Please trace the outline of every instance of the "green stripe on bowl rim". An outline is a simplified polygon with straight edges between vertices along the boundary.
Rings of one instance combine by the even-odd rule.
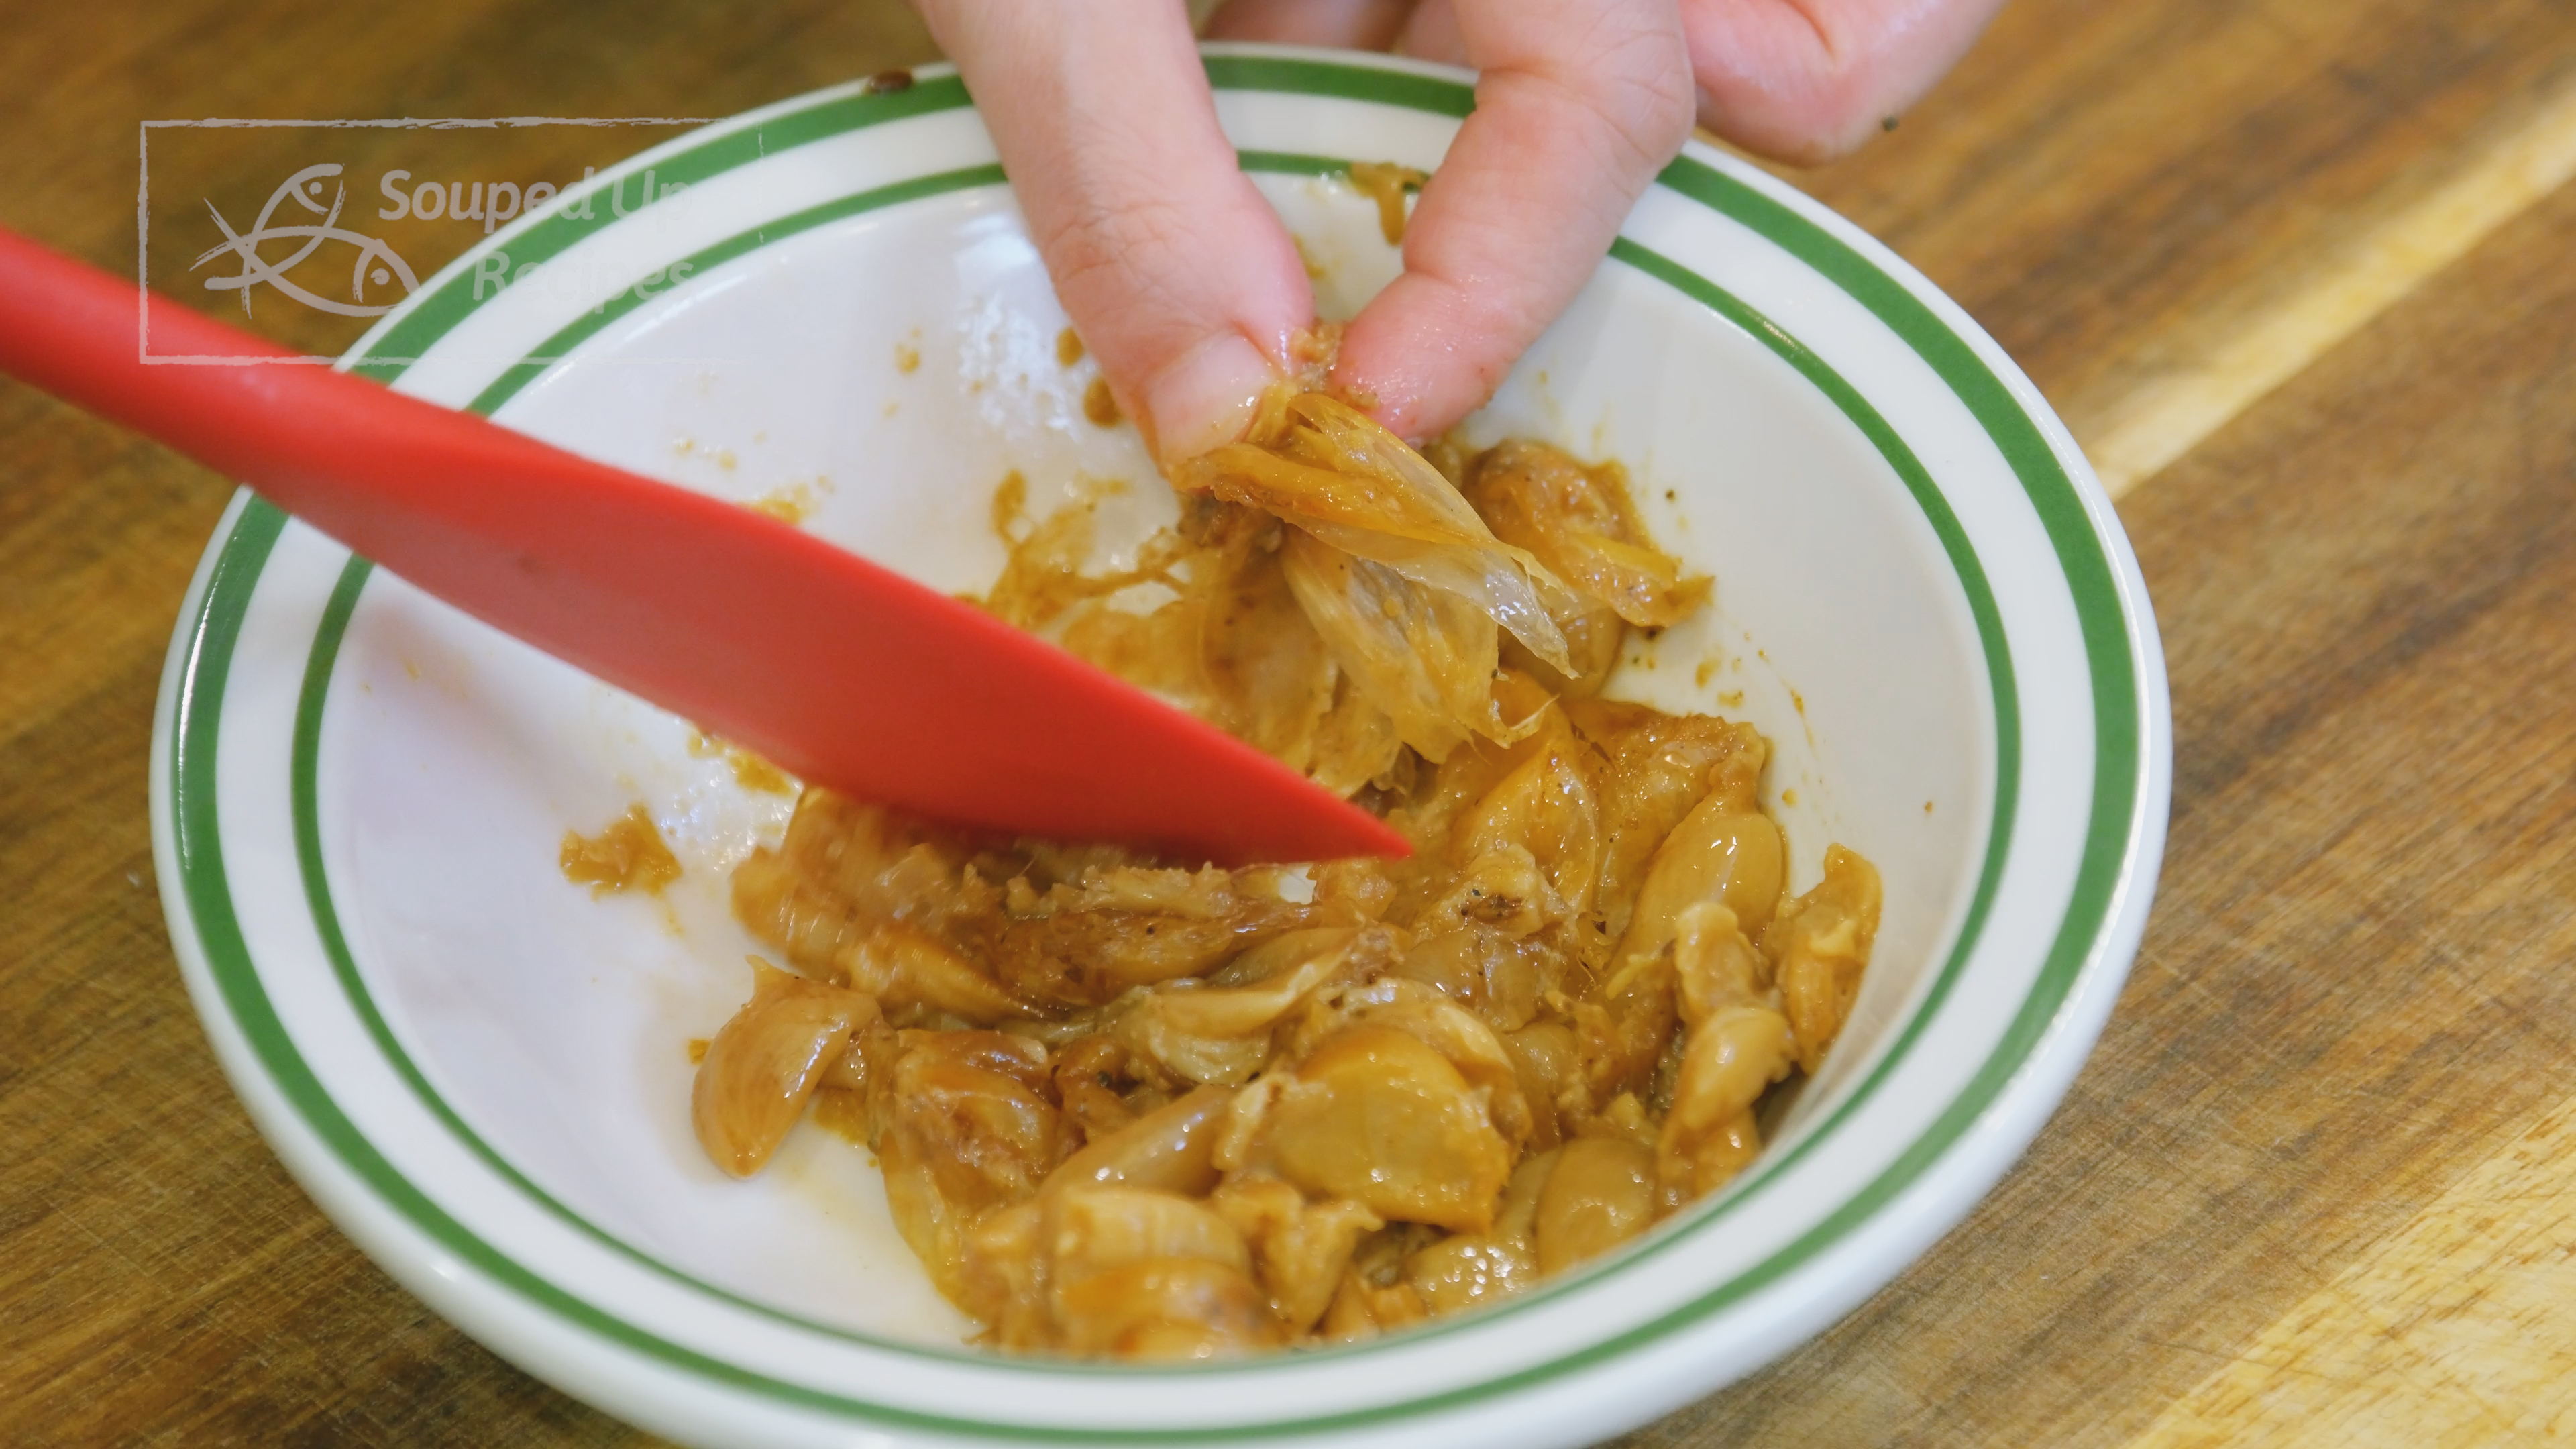
[[[759,1375],[655,1337],[566,1293],[480,1240],[400,1175],[337,1108],[287,1036],[259,981],[234,913],[215,829],[214,757],[224,683],[249,598],[284,518],[254,499],[222,542],[196,617],[173,730],[171,817],[184,894],[222,999],[276,1087],[336,1158],[414,1227],[525,1298],[608,1340],[709,1379],[791,1404],[890,1425],[1058,1442],[1139,1442],[1306,1433],[1412,1417],[1552,1379],[1622,1354],[1742,1300],[1832,1246],[1919,1179],[1984,1113],[2048,1030],[2108,920],[2139,801],[2141,700],[2114,571],[2074,484],[2039,428],[1970,345],[1892,275],[1781,201],[1687,156],[1666,170],[1659,184],[1753,229],[1850,293],[1929,363],[1984,427],[2024,485],[2068,579],[2093,677],[2096,735],[2094,800],[2070,907],[2039,974],[2005,1035],[1966,1088],[1893,1164],[1826,1219],[1768,1259],[1658,1318],[1565,1357],[1417,1399],[1313,1418],[1183,1429],[1074,1429],[954,1419],[836,1395]],[[1754,1195],[1855,1111],[1918,1038],[1969,955],[2007,855],[2018,777],[2018,718],[2009,657],[1982,570],[1934,483],[1884,421],[1822,361],[1750,307],[1660,254],[1622,238],[1611,254],[1747,329],[1829,395],[1897,470],[1959,569],[1988,659],[1997,710],[1999,789],[1984,869],[1950,959],[1896,1041],[1830,1115],[1696,1216],[1589,1272],[1485,1313],[1420,1328],[1417,1337],[1481,1324],[1673,1248]],[[739,1307],[868,1347],[1031,1372],[1141,1375],[1199,1372],[1015,1360],[881,1339],[806,1321],[703,1284],[646,1256],[553,1201],[471,1132],[400,1049],[348,954],[320,858],[316,774],[322,713],[340,641],[371,566],[353,557],[327,605],[298,699],[291,784],[298,857],[314,918],[342,989],[397,1073],[466,1148],[547,1209],[638,1263]],[[953,76],[878,95],[840,94],[653,159],[672,176],[700,180],[790,145],[968,104]],[[1285,57],[1210,56],[1207,69],[1218,88],[1335,95],[1451,115],[1465,114],[1473,92],[1455,81],[1358,65]],[[355,368],[387,380],[473,310],[467,257],[365,344]],[[787,217],[701,252],[711,266],[782,237],[873,208],[1000,181],[995,167],[975,167],[880,188]],[[556,355],[607,323],[605,314],[564,329],[474,401],[479,410],[495,409]],[[606,223],[553,216],[509,239],[515,251],[553,256]],[[1326,176],[1348,165],[1334,158],[1247,152],[1247,169]],[[1219,1373],[1296,1363],[1363,1347],[1228,1364]]]

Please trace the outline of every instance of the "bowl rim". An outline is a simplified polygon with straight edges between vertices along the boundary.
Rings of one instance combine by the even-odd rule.
[[[1903,1226],[1913,1246],[1846,1284],[1837,1314],[1879,1287],[1985,1194],[2047,1118],[2091,1046],[2135,951],[2160,860],[2170,776],[2170,727],[2161,656],[2142,581],[2110,507],[2070,437],[2028,382],[1958,308],[1876,242],[1784,185],[1697,143],[1665,172],[1660,187],[1738,220],[1822,271],[1914,345],[1980,418],[2028,489],[2068,575],[2095,675],[2096,797],[2082,865],[2047,967],[1967,1099],[1920,1140],[1909,1175],[1875,1185],[1866,1210],[1770,1273],[1773,1278],[1834,1247],[1943,1167],[1937,1204]],[[295,1082],[295,1046],[260,1003],[257,963],[224,936],[229,915],[211,774],[223,682],[249,593],[285,519],[244,493],[219,525],[175,630],[156,717],[152,787],[158,873],[175,949],[229,1075],[297,1177],[380,1262],[417,1249],[376,1218],[387,1208],[453,1252],[462,1246],[422,1216],[445,1217],[393,1171],[390,1185],[332,1123],[327,1090]],[[770,106],[653,147],[565,196],[600,195],[640,170],[686,160],[715,172],[844,130],[966,107],[965,91],[947,67],[922,67],[909,88],[837,87]],[[1216,88],[1362,100],[1460,118],[1472,105],[1472,76],[1420,63],[1273,47],[1207,47]],[[588,234],[543,214],[502,230],[434,275],[353,347],[340,365],[388,382],[478,305],[469,286],[475,260],[504,246],[539,260]],[[1383,1344],[1229,1363],[1220,1370],[1070,1363],[938,1348],[812,1323],[704,1284],[694,1285],[759,1312],[877,1348],[1018,1374],[1145,1377],[1240,1373],[1382,1351]],[[694,258],[704,270],[803,228],[876,207],[1003,182],[996,164],[907,179],[764,227]],[[352,559],[329,603],[296,721],[298,827],[311,816],[320,693],[371,565]],[[1798,341],[1737,298],[1625,236],[1610,254],[1746,328],[1798,366]],[[645,302],[624,292],[501,373],[469,406],[489,413],[581,342]],[[474,1303],[397,1273],[422,1296],[524,1364],[549,1361],[522,1325],[493,1325]],[[301,827],[297,836],[316,921],[365,1017],[375,1013],[338,931],[317,851]],[[929,1430],[1060,1440],[1069,1434],[1015,1422],[943,1420],[845,1399],[863,1420]],[[1553,1281],[1524,1301],[1413,1331],[1404,1341],[1502,1317],[1638,1261],[1635,1251]],[[1243,152],[1248,171],[1334,175],[1346,161],[1297,153]],[[1313,1422],[1166,1432],[1135,1425],[1096,1438],[1244,1437],[1328,1426]],[[1980,900],[1990,898],[2012,815],[1999,801]],[[1795,1159],[1775,1151],[1721,1201],[1740,1201]],[[558,1303],[521,1285],[521,1296],[575,1325],[587,1305]],[[1905,481],[1928,506],[1941,504],[1939,487],[1918,462]],[[1900,1049],[1933,1012],[1918,998],[1898,1032]],[[1356,1416],[1373,1422],[1434,1410],[1395,1403]],[[681,1275],[586,1223],[582,1226],[660,1272]],[[1798,1138],[1794,1151],[1811,1151],[1831,1134],[1828,1120]],[[1953,968],[1974,943],[1975,910],[1953,946]],[[1851,1090],[1854,1104],[1885,1074],[1884,1061]],[[586,1328],[638,1347],[615,1327],[589,1321]],[[1657,1235],[1658,1253],[1685,1239],[1677,1230]],[[2009,792],[2016,772],[1999,768],[1997,790]],[[480,1155],[519,1178],[488,1146]]]

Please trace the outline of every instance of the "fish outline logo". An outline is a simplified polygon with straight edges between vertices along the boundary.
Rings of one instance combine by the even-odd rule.
[[[246,316],[252,312],[252,291],[267,284],[311,308],[343,316],[370,317],[386,314],[396,303],[371,304],[367,300],[367,286],[386,287],[398,280],[405,297],[417,289],[418,279],[401,257],[384,241],[337,225],[346,201],[345,183],[336,184],[327,208],[320,200],[323,181],[339,178],[344,168],[338,163],[322,163],[297,171],[273,191],[248,231],[235,231],[209,198],[205,204],[225,242],[202,253],[191,264],[191,272],[224,255],[240,259],[241,271],[205,278],[207,291],[238,291]],[[352,264],[350,301],[344,302],[317,294],[289,279],[286,273],[332,242],[348,244],[359,249]],[[291,200],[319,222],[271,225],[282,204]],[[282,260],[271,262],[261,255],[260,248],[271,241],[302,243]]]

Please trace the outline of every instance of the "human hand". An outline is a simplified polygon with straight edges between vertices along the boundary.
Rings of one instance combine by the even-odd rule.
[[[1232,0],[1211,21],[1210,36],[1376,47],[1400,40],[1407,53],[1479,68],[1478,103],[1419,202],[1405,240],[1405,272],[1348,325],[1331,381],[1405,436],[1436,435],[1480,404],[1592,273],[1633,202],[1686,139],[1694,114],[1730,140],[1770,155],[1812,161],[1848,148],[1947,70],[2001,0]],[[1175,0],[917,0],[927,22],[977,98],[1067,311],[1126,409],[1166,461],[1190,456],[1239,435],[1259,394],[1291,369],[1291,341],[1313,321],[1312,292],[1295,248],[1220,132],[1184,8]]]

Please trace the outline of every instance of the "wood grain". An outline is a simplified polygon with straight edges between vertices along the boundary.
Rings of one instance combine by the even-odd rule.
[[[2576,938],[2576,428],[2576,197],[2543,181],[2510,198],[2471,185],[2483,220],[2438,254],[2194,423],[2199,439],[2124,503],[2171,651],[2180,754],[2167,881],[2131,988],[2063,1113],[1980,1212],[1871,1305],[1766,1372],[1636,1436],[1637,1444],[2182,1443],[2233,1437],[2404,1444],[2561,1433],[2576,1344],[2566,1285]],[[160,658],[187,575],[229,489],[213,477],[10,385],[0,392],[0,1277],[0,1440],[40,1444],[614,1444],[644,1437],[524,1377],[421,1309],[324,1222],[261,1145],[215,1068],[172,967],[150,871],[144,759]],[[2088,439],[2116,436],[2160,384],[2201,375],[2316,288],[2357,237],[2395,234],[2576,93],[2576,10],[2557,0],[2017,0],[1960,72],[1879,145],[1804,182],[1899,247],[1996,332]],[[133,264],[136,123],[148,117],[724,113],[930,54],[909,14],[882,0],[735,8],[465,0],[437,7],[112,2],[12,12],[0,76],[0,220],[114,268]],[[248,131],[191,156],[197,183],[257,195],[300,163],[292,137]],[[534,131],[482,154],[538,175],[575,157]],[[286,340],[328,343],[319,324],[262,315]]]
[[[2184,1446],[2372,1441],[2451,1449],[2505,1442],[2547,1442],[2576,1436],[2576,1314],[2576,1150],[2576,1098],[2570,1098],[2504,1150],[2462,1178],[2412,1221],[2278,1320],[2164,1412],[2134,1441],[2135,1449],[2180,1449]]]
[[[2283,312],[2301,335],[2301,300],[2368,258],[2373,237],[2409,240],[2443,232],[2442,196],[2481,161],[2558,134],[2576,89],[2576,7],[2529,0],[2339,0],[2172,0],[2141,6],[2078,0],[2015,0],[1955,74],[1889,138],[1804,183],[1904,254],[1996,334],[2091,450],[2109,445],[2122,480],[2160,459],[2171,414],[2135,420],[2143,405],[2211,371],[2244,373],[2246,340]],[[2331,320],[2328,343],[2402,291],[2402,284]],[[2222,390],[2239,407],[2289,374],[2254,359],[2262,386]],[[2479,180],[2468,196],[2477,202],[2514,190],[2512,174]],[[2501,216],[2452,234],[2483,235]],[[2401,268],[2406,283],[2432,267]]]
[[[2457,260],[2495,231],[2576,177],[2576,70],[2571,70],[2460,154],[2449,173],[2396,206],[2354,219],[2288,282],[2244,303],[2227,329],[2195,339],[2197,349],[2181,353],[2114,399],[2085,412],[2086,449],[2107,491],[2116,498],[2184,455],[2239,413]]]
[[[2576,581],[2576,432],[2565,424],[2576,389],[2576,190],[2526,216],[2123,505],[2164,628],[2176,708],[2176,794],[2165,878],[2132,983],[2067,1104],[2014,1175],[1957,1232],[1872,1304],[1774,1368],[1640,1437],[1639,1443],[2121,1443],[2566,1097],[2576,1019]],[[2541,1371],[2576,1371],[2539,1347]]]

